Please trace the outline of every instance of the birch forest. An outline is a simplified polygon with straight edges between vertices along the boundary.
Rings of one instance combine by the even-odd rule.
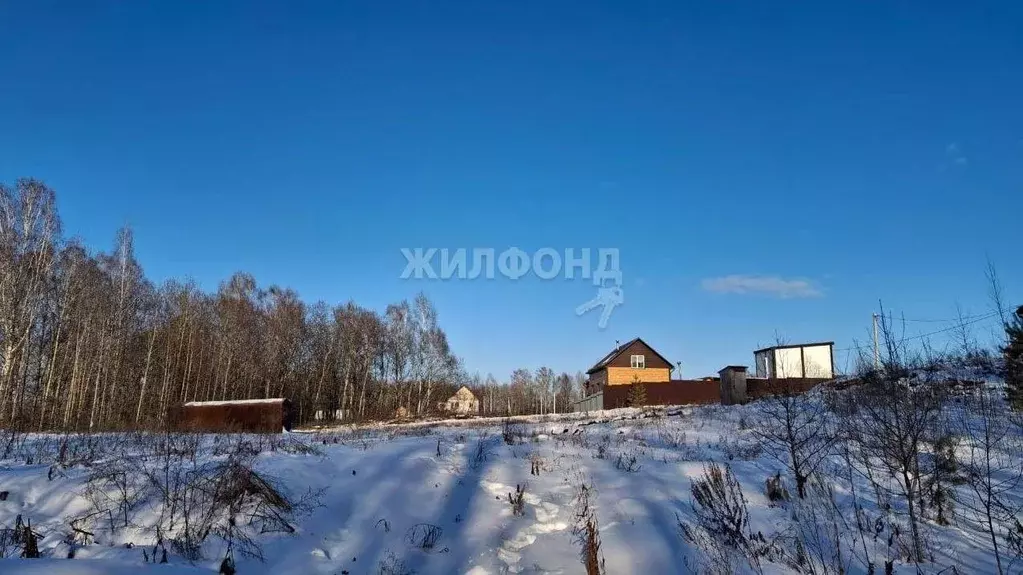
[[[132,229],[117,230],[110,252],[92,253],[79,243],[63,237],[54,191],[38,180],[22,179],[11,185],[0,184],[0,427],[28,430],[93,430],[158,428],[165,423],[169,409],[184,402],[285,397],[292,400],[299,422],[336,418],[345,421],[428,415],[460,385],[468,385],[479,397],[483,415],[498,415],[562,411],[577,395],[583,376],[555,375],[550,368],[516,370],[506,384],[491,376],[467,375],[450,348],[432,302],[423,294],[376,312],[352,303],[334,306],[321,302],[306,305],[292,289],[275,286],[260,287],[251,275],[239,272],[222,282],[215,293],[206,293],[191,281],[168,281],[158,286],[147,280],[134,254]]]

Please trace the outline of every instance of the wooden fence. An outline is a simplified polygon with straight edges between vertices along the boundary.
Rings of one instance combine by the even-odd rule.
[[[624,385],[608,385],[603,388],[602,397],[602,409],[612,409],[632,406],[630,401],[634,386],[640,386],[644,388],[646,399],[643,405],[700,405],[721,403],[720,379],[716,378],[696,380],[676,380],[658,383],[636,383]],[[778,379],[746,378],[746,393],[749,400],[754,400],[767,396],[787,392],[800,394],[805,393],[817,385],[828,380],[823,378],[784,378]]]

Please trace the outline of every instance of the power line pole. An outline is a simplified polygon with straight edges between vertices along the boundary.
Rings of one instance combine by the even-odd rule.
[[[878,342],[878,313],[872,313],[873,334],[874,356],[874,365],[875,369],[880,369],[880,362]]]

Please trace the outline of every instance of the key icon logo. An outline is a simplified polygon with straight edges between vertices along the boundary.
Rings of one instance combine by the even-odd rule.
[[[614,308],[623,303],[623,293],[621,287],[617,285],[600,286],[597,291],[597,295],[592,299],[582,304],[576,308],[576,314],[580,316],[598,307],[602,308],[598,322],[598,328],[604,329]]]

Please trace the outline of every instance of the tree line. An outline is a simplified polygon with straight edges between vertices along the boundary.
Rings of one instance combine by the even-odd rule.
[[[111,252],[92,253],[76,240],[64,239],[54,191],[36,179],[19,179],[12,185],[0,184],[0,427],[53,430],[151,428],[166,424],[169,410],[183,402],[284,397],[291,399],[300,422],[335,418],[347,421],[394,417],[397,412],[413,417],[427,415],[462,384],[475,391],[485,414],[515,414],[560,410],[577,395],[581,376],[556,375],[548,368],[516,371],[508,385],[466,373],[438,322],[436,309],[425,294],[389,305],[381,313],[351,302],[340,305],[303,302],[294,290],[278,286],[260,287],[251,275],[240,271],[221,283],[215,293],[206,293],[193,280],[169,280],[158,286],[146,278],[134,252],[132,229],[118,230]]]

